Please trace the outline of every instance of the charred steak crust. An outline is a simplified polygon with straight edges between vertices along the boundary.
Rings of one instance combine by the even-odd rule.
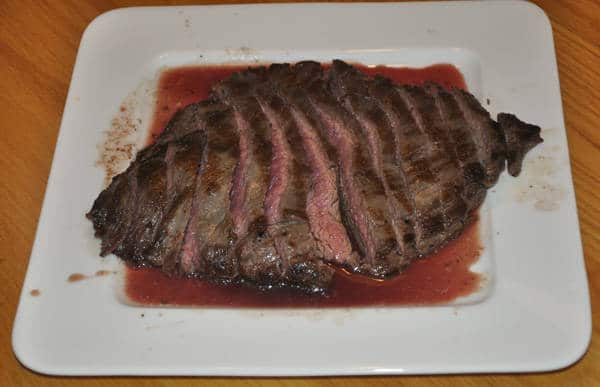
[[[371,78],[343,61],[335,60],[329,69],[313,61],[248,68],[214,85],[210,99],[187,106],[176,114],[153,144],[137,153],[136,159],[99,194],[88,214],[101,245],[100,255],[114,254],[130,262],[160,267],[166,274],[193,276],[221,282],[244,281],[266,289],[276,286],[291,286],[313,293],[325,292],[331,284],[336,266],[374,277],[385,277],[402,271],[412,260],[435,251],[465,228],[506,165],[511,176],[519,175],[525,154],[542,141],[539,128],[505,112],[498,115],[496,122],[470,93],[456,89],[448,90],[432,82],[419,86],[398,85],[380,76]]]

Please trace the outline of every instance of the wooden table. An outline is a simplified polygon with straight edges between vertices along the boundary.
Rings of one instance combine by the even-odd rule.
[[[469,386],[492,385],[512,386],[523,385],[600,385],[600,325],[598,313],[600,306],[600,212],[600,180],[596,173],[600,167],[600,3],[596,0],[535,0],[551,18],[554,33],[579,214],[591,294],[594,321],[592,343],[585,357],[571,368],[558,372],[534,375],[505,375],[416,377],[275,379],[159,378],[58,378],[39,375],[22,367],[13,356],[10,339],[14,316],[34,237],[68,87],[80,37],[87,24],[101,13],[117,7],[139,5],[179,4],[184,2],[98,0],[38,1],[3,0],[0,6],[0,155],[0,282],[2,289],[0,295],[0,385],[12,386],[31,385],[139,385],[143,386],[172,384],[184,386],[204,383],[218,386],[293,385],[411,385],[424,386],[459,385]]]

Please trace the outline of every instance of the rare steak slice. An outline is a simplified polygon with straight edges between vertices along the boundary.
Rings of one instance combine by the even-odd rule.
[[[293,125],[287,136],[296,160],[302,160],[306,165],[304,172],[309,174],[308,178],[310,182],[307,187],[305,210],[311,233],[323,259],[329,262],[347,266],[355,267],[358,262],[357,254],[353,249],[347,231],[342,222],[338,184],[339,170],[335,163],[334,151],[322,137],[318,129],[319,123],[311,113],[312,109],[308,96],[303,90],[304,76],[287,64],[278,65],[274,64],[269,69],[269,81],[268,86],[281,102],[282,113],[288,113]]]
[[[286,107],[282,98],[273,92],[272,85],[267,81],[255,87],[254,94],[270,124],[271,130],[272,157],[270,169],[270,184],[265,200],[265,219],[268,234],[272,236],[275,248],[281,259],[281,273],[289,281],[305,287],[317,280],[317,286],[312,285],[314,290],[320,289],[325,282],[331,279],[334,270],[323,263],[323,255],[318,246],[317,241],[311,232],[306,208],[311,179],[309,160],[305,154],[300,133],[290,111]]]
[[[236,234],[239,239],[244,237],[250,224],[263,215],[264,202],[269,184],[269,172],[272,156],[270,141],[270,125],[268,120],[262,112],[260,105],[252,93],[253,86],[260,81],[257,72],[252,71],[236,72],[229,78],[216,85],[213,94],[217,98],[230,107],[234,118],[235,126],[239,140],[239,162],[234,172],[230,206]]]

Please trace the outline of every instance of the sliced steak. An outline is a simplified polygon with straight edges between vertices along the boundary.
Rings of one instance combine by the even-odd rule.
[[[311,293],[325,292],[333,281],[335,266],[380,278],[402,271],[413,258],[430,254],[463,231],[507,162],[510,175],[518,175],[526,153],[541,141],[539,127],[522,122],[512,114],[499,113],[497,123],[470,93],[458,89],[447,90],[436,84],[416,86],[397,85],[382,77],[369,78],[345,62],[335,61],[329,70],[310,60],[292,65],[278,64],[239,71],[215,85],[209,99],[190,105],[176,114],[154,144],[138,152],[135,161],[97,197],[88,215],[101,242],[101,255],[113,253],[131,262],[157,266],[170,275],[195,276],[219,282],[245,281],[264,289],[283,286],[297,287]]]

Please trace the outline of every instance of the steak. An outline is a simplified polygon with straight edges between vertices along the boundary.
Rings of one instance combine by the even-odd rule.
[[[446,89],[432,82],[419,86],[397,85],[385,77],[369,77],[351,65],[336,59],[329,68],[312,61],[247,68],[214,85],[208,100],[189,105],[175,115],[155,142],[137,153],[135,160],[100,193],[88,215],[101,242],[101,255],[114,254],[134,264],[157,266],[168,275],[196,277],[223,283],[244,282],[263,288],[291,286],[313,293],[325,292],[331,284],[336,268],[383,279],[401,272],[414,260],[428,255],[459,235],[473,219],[489,188],[495,184],[506,165],[511,176],[519,175],[525,154],[542,141],[539,127],[521,121],[512,114],[500,113],[495,122],[474,96],[460,89]]]

